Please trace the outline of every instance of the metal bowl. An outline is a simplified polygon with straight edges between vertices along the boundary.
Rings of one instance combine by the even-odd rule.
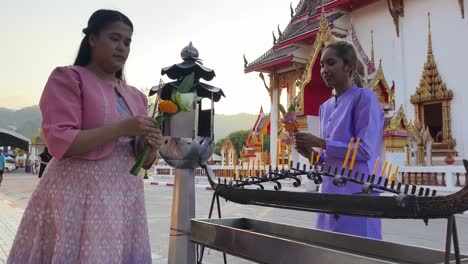
[[[204,164],[209,160],[212,155],[214,151],[214,143],[212,139],[208,137],[197,137],[192,140],[192,142],[187,142],[186,139],[170,137],[167,137],[164,142],[163,146],[159,149],[160,156],[171,166],[175,168],[184,169],[194,169],[199,167]]]

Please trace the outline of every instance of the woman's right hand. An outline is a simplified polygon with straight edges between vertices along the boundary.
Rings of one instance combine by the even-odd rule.
[[[135,116],[123,120],[118,124],[119,134],[122,136],[144,136],[157,133],[159,130],[155,128],[155,120],[150,117],[144,116]]]

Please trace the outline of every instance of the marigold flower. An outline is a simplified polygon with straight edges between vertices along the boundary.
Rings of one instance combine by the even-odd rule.
[[[177,113],[178,110],[178,106],[173,102],[169,100],[160,100],[159,105],[159,111],[163,113],[173,114]]]
[[[297,130],[297,126],[294,124],[293,124],[288,123],[284,124],[284,127],[287,132],[295,132]]]

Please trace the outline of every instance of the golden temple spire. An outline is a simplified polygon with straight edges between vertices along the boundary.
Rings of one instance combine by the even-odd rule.
[[[431,21],[430,17],[430,13],[428,13],[428,44],[427,57],[422,74],[419,85],[416,90],[416,93],[412,96],[410,101],[414,104],[426,101],[430,101],[436,99],[440,100],[447,99],[451,99],[453,96],[452,91],[448,90],[443,82],[441,77],[438,71],[433,52],[432,42]]]
[[[375,64],[374,48],[374,33],[372,29],[371,32],[371,61],[374,66]]]
[[[434,59],[433,58],[432,39],[431,28],[431,23],[430,12],[428,12],[428,49],[427,56],[429,62],[430,58]]]

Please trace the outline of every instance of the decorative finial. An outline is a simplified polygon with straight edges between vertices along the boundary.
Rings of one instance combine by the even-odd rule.
[[[465,16],[464,13],[464,0],[458,0],[458,1],[460,8],[462,18],[463,20]]]
[[[283,34],[280,29],[280,25],[278,24],[277,28],[278,32],[278,33],[279,38],[278,36],[279,40],[281,38]]]
[[[276,34],[275,36],[275,32],[273,29],[272,33],[273,41],[273,45],[276,45],[277,41]]]
[[[433,54],[432,46],[432,42],[431,25],[430,12],[428,12],[428,54],[427,54],[429,59],[429,56]]]
[[[191,41],[190,41],[189,45],[183,48],[181,52],[181,56],[184,61],[187,60],[191,60],[195,61],[199,60],[199,54],[198,50],[194,47]]]
[[[247,68],[248,64],[248,62],[246,58],[245,53],[243,54],[244,64],[244,68]]]
[[[292,4],[292,2],[290,2],[290,14],[292,19],[294,16],[294,10]]]
[[[374,48],[374,33],[372,29],[371,31],[371,61],[373,65],[375,65],[375,61]]]
[[[321,29],[328,28],[328,21],[325,15],[325,10],[323,6],[322,6],[320,18],[319,25],[319,29]]]

